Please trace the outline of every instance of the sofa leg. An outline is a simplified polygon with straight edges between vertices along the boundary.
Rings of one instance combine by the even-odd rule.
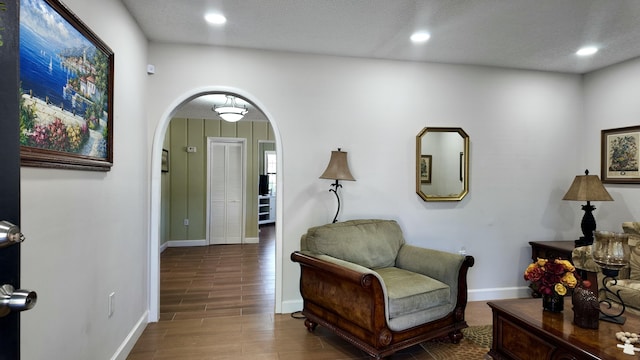
[[[305,319],[305,326],[306,326],[308,331],[311,332],[313,332],[316,328],[318,325],[317,323],[313,322],[308,319]]]
[[[451,341],[453,344],[457,344],[462,340],[463,336],[462,332],[459,330],[457,330],[449,334],[449,337]]]

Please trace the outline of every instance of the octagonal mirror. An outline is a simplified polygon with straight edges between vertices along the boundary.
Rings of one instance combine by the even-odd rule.
[[[461,128],[437,127],[424,127],[416,137],[416,193],[425,201],[460,201],[469,193],[469,135]]]

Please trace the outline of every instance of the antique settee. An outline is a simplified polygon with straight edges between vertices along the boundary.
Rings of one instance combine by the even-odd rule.
[[[447,336],[456,344],[463,338],[461,329],[466,328],[465,311],[467,300],[466,270],[474,264],[473,257],[413,246],[406,243],[398,223],[392,220],[353,220],[310,228],[301,238],[301,250],[292,253],[291,259],[301,265],[300,290],[303,300],[302,314],[306,317],[305,324],[309,331],[314,331],[319,324],[376,358],[386,357],[399,350],[430,339]]]
[[[607,287],[614,293],[618,293],[622,299],[627,309],[633,312],[640,314],[640,222],[625,222],[621,224],[623,232],[629,234],[630,259],[629,266],[620,270],[615,282],[608,279]],[[594,261],[592,253],[593,245],[589,245],[575,248],[572,252],[572,262],[577,269],[585,271],[588,278],[596,280],[596,284],[593,284],[592,290],[597,291],[599,299],[603,300],[607,299],[612,302],[618,302],[618,299],[612,293],[604,291],[603,281],[604,279],[600,266]]]

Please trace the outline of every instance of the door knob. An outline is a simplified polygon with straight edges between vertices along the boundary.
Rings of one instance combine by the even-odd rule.
[[[15,290],[13,286],[8,284],[0,286],[0,317],[6,316],[10,311],[22,311],[31,309],[36,305],[37,299],[37,295],[35,291],[21,289]]]
[[[19,227],[7,221],[0,221],[0,248],[4,247],[24,241],[25,237],[20,231]]]

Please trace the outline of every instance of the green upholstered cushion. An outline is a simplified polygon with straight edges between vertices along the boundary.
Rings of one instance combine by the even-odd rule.
[[[630,255],[629,272],[630,270],[629,278],[633,280],[640,280],[640,246],[630,246]]]
[[[352,221],[341,222],[310,228],[303,237],[301,245],[305,246],[307,250],[317,254],[324,254],[372,269],[394,266],[396,257],[400,248],[405,242],[400,228],[396,221],[390,220],[350,220]]]
[[[635,280],[621,279],[623,280],[618,280],[616,285],[613,285],[611,280],[608,285],[606,286],[616,294],[619,290],[619,294],[626,306],[631,308],[640,309],[640,281]],[[615,302],[619,301],[616,297],[611,294],[607,292],[603,292],[606,297]]]
[[[392,319],[407,314],[425,310],[443,305],[449,303],[450,297],[450,290],[449,286],[439,281],[418,273],[413,272],[394,267],[375,269],[383,280],[386,287],[389,303],[389,318]]]

